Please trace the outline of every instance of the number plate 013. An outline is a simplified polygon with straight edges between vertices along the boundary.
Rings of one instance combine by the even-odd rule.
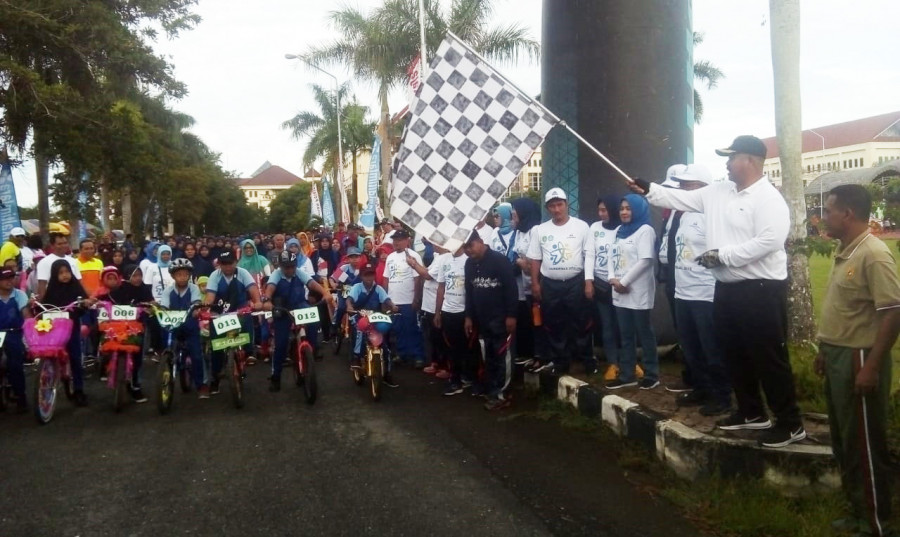
[[[230,314],[219,317],[213,320],[213,325],[217,334],[222,334],[231,330],[240,329],[241,325],[238,316],[234,314]]]

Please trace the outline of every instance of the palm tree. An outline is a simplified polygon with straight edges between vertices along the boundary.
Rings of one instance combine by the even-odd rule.
[[[336,171],[340,161],[338,157],[338,116],[333,92],[316,85],[311,85],[312,92],[320,112],[305,111],[297,113],[294,117],[282,123],[282,128],[291,131],[292,137],[296,139],[309,138],[302,160],[303,167],[307,168],[320,157],[324,158],[323,175],[329,173],[333,177],[338,177]],[[351,152],[353,172],[350,214],[353,219],[356,205],[357,179],[357,157],[361,151],[371,147],[372,133],[374,129],[374,122],[367,122],[365,118],[369,108],[357,104],[355,97],[347,103],[346,96],[349,87],[346,84],[339,88],[340,100],[343,104],[341,114],[341,135],[344,152]],[[340,191],[335,188],[333,192],[336,208],[340,215]]]
[[[699,82],[705,84],[707,90],[711,90],[717,86],[719,80],[724,77],[724,73],[707,60],[700,60],[694,64],[694,78]],[[696,88],[694,88],[694,115],[695,123],[700,123],[703,115],[703,103],[700,94]],[[700,32],[693,32],[693,43],[695,47],[699,45],[703,42],[704,34]]]
[[[390,176],[391,159],[390,114],[387,98],[390,91],[405,81],[407,68],[419,53],[419,21],[417,0],[386,0],[385,5],[367,14],[349,6],[330,14],[331,23],[342,37],[330,43],[310,48],[303,57],[312,64],[337,63],[347,66],[360,78],[377,84],[381,107],[379,134],[383,140],[381,160],[383,186]],[[438,0],[425,0],[426,43],[429,50],[434,51],[450,29],[487,57],[503,61],[516,61],[521,54],[535,59],[539,53],[539,43],[530,38],[526,29],[518,25],[511,25],[489,28],[488,24],[493,12],[493,0],[453,0],[448,10],[442,9]]]

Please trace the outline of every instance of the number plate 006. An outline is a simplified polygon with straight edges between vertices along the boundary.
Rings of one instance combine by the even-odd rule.
[[[224,315],[213,320],[213,325],[217,334],[222,334],[226,332],[240,328],[240,322],[237,315],[232,314],[230,315]]]
[[[123,321],[136,320],[138,316],[137,308],[129,306],[112,306],[111,320],[116,321]]]
[[[291,311],[295,324],[301,325],[319,322],[319,313],[317,307],[312,307],[308,308],[298,309]]]

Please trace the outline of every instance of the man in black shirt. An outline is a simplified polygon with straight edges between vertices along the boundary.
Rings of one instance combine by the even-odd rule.
[[[476,230],[469,238],[464,247],[469,258],[465,265],[465,277],[466,315],[464,328],[468,336],[477,333],[485,365],[487,402],[484,407],[489,410],[498,410],[509,406],[510,400],[505,393],[509,386],[512,372],[512,361],[518,302],[518,292],[511,264],[505,256],[488,248]]]

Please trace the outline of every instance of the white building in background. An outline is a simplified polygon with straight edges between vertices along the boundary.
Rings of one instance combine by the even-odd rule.
[[[862,119],[810,129],[802,131],[802,160],[804,185],[823,174],[835,171],[874,167],[887,161],[900,158],[900,111]],[[764,164],[764,170],[776,186],[780,187],[782,179],[780,156],[776,138],[772,137],[763,140],[767,148],[767,158]]]
[[[525,164],[520,173],[510,185],[506,192],[500,199],[503,200],[516,196],[524,192],[531,191],[535,191],[540,192],[542,184],[542,147],[538,147],[533,153],[530,159]]]
[[[268,210],[269,206],[280,191],[286,190],[293,186],[302,182],[308,182],[321,179],[321,174],[313,169],[308,169],[303,178],[297,176],[279,166],[273,165],[267,161],[248,178],[236,179],[238,186],[243,192],[247,203],[252,206]]]

